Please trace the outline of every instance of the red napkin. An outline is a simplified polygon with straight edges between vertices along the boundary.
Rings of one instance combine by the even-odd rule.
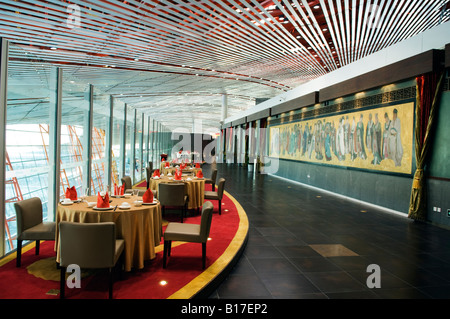
[[[180,164],[180,169],[182,170],[186,168],[186,164],[185,163],[181,163],[183,164]]]
[[[119,190],[119,188],[115,182],[114,184],[114,195],[120,195]]]
[[[152,203],[153,201],[153,194],[150,188],[149,189],[148,188],[142,197],[143,199],[144,204],[145,203]]]
[[[203,174],[201,170],[199,170],[198,172],[197,170],[196,177],[199,178],[203,178]]]
[[[124,195],[125,188],[125,184],[122,184],[121,188],[120,186],[120,195]]]
[[[197,168],[200,168],[200,164],[198,163],[197,162],[195,167]]]
[[[72,200],[77,200],[77,192],[75,186],[70,187],[72,188],[67,188],[65,194],[65,198],[68,198]]]
[[[100,194],[100,192],[98,192],[97,201],[97,208],[108,208],[110,207],[109,200],[109,196],[107,191],[105,195],[105,196],[102,197]]]
[[[181,170],[177,170],[174,177],[174,180],[181,180],[182,173]]]
[[[165,168],[166,168],[170,167],[170,163],[168,162],[165,163]]]
[[[160,173],[159,169],[156,169],[153,174],[153,177],[160,177]]]

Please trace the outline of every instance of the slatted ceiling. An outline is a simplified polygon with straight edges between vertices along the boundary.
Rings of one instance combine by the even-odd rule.
[[[41,64],[52,64],[63,68],[65,76],[76,83],[91,83],[102,92],[113,95],[130,106],[135,107],[174,129],[177,121],[169,121],[164,109],[170,104],[181,113],[194,111],[197,118],[214,118],[211,127],[219,127],[221,92],[228,95],[229,117],[252,106],[256,98],[270,98],[310,80],[321,76],[448,20],[448,16],[441,20],[440,9],[448,4],[447,0],[418,1],[402,0],[273,0],[218,1],[194,0],[137,1],[69,1],[2,0],[0,4],[0,35],[9,39],[15,43],[11,52],[11,76],[31,82],[47,83],[49,75],[39,72]],[[68,5],[73,3],[79,5],[81,17],[80,28],[67,28]],[[185,116],[184,126],[191,129],[193,118]],[[200,93],[185,97],[185,104],[177,99],[190,92]],[[30,60],[31,55],[34,63],[23,63]],[[374,15],[378,24],[373,24]]]

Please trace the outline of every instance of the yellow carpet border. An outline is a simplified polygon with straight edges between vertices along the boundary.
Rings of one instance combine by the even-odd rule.
[[[240,220],[238,229],[234,237],[224,252],[215,262],[199,275],[179,290],[167,298],[169,299],[190,299],[205,287],[221,273],[232,260],[241,248],[245,241],[248,231],[249,223],[245,211],[236,199],[229,194],[228,192],[224,191],[227,197],[230,198],[236,207],[239,215]]]

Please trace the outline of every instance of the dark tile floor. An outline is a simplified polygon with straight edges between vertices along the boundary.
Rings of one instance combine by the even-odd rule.
[[[396,215],[361,203],[345,199],[272,176],[254,174],[234,164],[217,164],[218,176],[226,178],[226,190],[241,203],[249,218],[249,234],[247,246],[239,261],[228,276],[210,297],[214,299],[343,299],[437,299],[450,298],[450,231],[430,224],[415,222],[405,217]],[[379,266],[381,288],[369,288],[366,281],[372,273],[366,270],[371,263]],[[325,252],[316,249],[317,245],[341,245],[327,247]],[[205,165],[205,176],[209,176],[211,166]]]

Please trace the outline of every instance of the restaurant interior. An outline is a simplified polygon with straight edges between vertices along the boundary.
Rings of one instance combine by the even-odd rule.
[[[276,312],[268,300],[355,299],[449,299],[450,293],[450,166],[448,146],[450,142],[450,1],[346,0],[210,0],[121,1],[5,0],[0,2],[0,166],[0,235],[0,300],[168,300],[189,301],[253,300],[252,306],[205,308],[174,308],[167,311],[195,314],[199,311],[264,314]]]

